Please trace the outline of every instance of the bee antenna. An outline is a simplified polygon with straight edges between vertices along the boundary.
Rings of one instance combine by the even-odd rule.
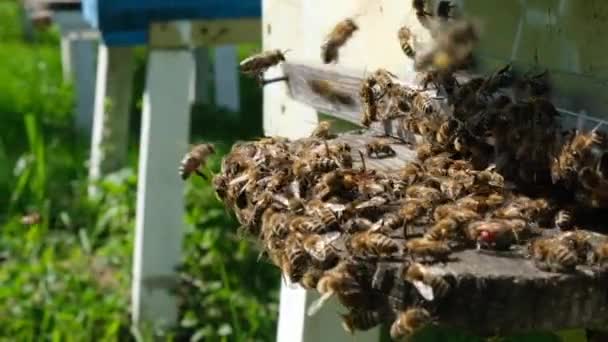
[[[366,165],[364,155],[362,151],[360,150],[358,150],[358,152],[360,156],[362,164],[363,171],[366,171]]]

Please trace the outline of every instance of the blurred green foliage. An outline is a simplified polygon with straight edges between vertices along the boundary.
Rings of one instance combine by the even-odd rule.
[[[237,223],[216,198],[210,184],[196,178],[186,184],[187,213],[183,260],[178,291],[181,311],[179,325],[168,331],[137,331],[132,329],[129,314],[131,262],[135,211],[137,148],[141,94],[144,86],[146,50],[139,48],[136,52],[136,66],[129,165],[125,169],[107,176],[99,182],[100,195],[93,200],[87,196],[86,160],[89,142],[73,130],[73,93],[71,85],[62,78],[57,32],[55,28],[37,32],[34,42],[23,42],[16,1],[0,0],[0,285],[0,339],[53,341],[132,340],[139,336],[157,335],[166,339],[191,340],[269,341],[274,338],[277,311],[279,272],[266,263],[257,261],[258,254],[253,245],[235,236]],[[251,80],[242,80],[243,115],[230,113],[209,104],[194,108],[192,130],[194,139],[217,142],[223,154],[233,141],[261,136],[261,92]],[[29,213],[41,213],[42,222],[29,226],[21,223],[21,216]],[[221,152],[210,164],[218,171]],[[247,53],[256,47],[243,46],[240,53]]]

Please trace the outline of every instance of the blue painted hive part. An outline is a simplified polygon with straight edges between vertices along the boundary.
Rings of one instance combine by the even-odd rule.
[[[217,20],[224,19],[257,18],[261,17],[261,0],[82,0],[85,19],[101,32],[104,42],[112,46],[145,44],[148,40],[148,28],[152,22],[160,22],[176,20],[201,20],[208,19]]]

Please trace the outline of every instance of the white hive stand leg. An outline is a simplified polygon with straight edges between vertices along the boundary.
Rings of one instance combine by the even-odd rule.
[[[128,143],[129,110],[131,101],[133,69],[134,62],[132,49],[123,47],[110,47],[100,44],[98,50],[98,59],[94,110],[89,175],[90,179],[95,180],[108,173],[125,166],[127,157]]]
[[[136,232],[134,252],[132,296],[133,320],[136,324],[147,323],[166,325],[174,324],[177,317],[177,301],[172,291],[177,281],[176,268],[180,260],[183,224],[183,183],[177,172],[177,168],[188,147],[190,110],[188,93],[194,66],[192,52],[184,50],[152,50],[149,55],[146,88],[144,96],[141,133],[136,222]]]
[[[96,60],[96,41],[92,39],[83,39],[77,38],[70,41],[71,49],[71,53],[72,71],[74,75],[74,86],[77,93],[75,122],[76,128],[87,136],[91,134],[93,118],[95,98]]]
[[[209,103],[209,92],[210,72],[209,49],[205,47],[198,47],[193,50],[193,54],[195,62],[195,76],[193,79],[191,91],[192,91],[192,104],[204,104]]]
[[[214,65],[215,95],[215,101],[217,106],[226,108],[237,113],[240,109],[240,100],[239,89],[238,66],[236,47],[231,45],[226,46],[219,46],[214,49],[214,56],[215,54]]]
[[[61,32],[60,42],[61,60],[62,68],[62,72],[64,80],[70,80],[72,73],[72,64],[71,57],[72,59],[70,36],[69,38],[69,33],[65,32]]]

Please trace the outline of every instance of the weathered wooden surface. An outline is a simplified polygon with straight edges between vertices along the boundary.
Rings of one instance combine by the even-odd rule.
[[[431,273],[443,276],[453,286],[448,296],[433,305],[442,325],[462,329],[482,335],[503,335],[528,331],[553,330],[582,327],[593,328],[604,327],[608,322],[608,275],[588,266],[578,266],[575,273],[569,274],[544,272],[538,269],[522,247],[518,246],[507,252],[464,250],[453,253],[448,262],[430,265]],[[388,303],[395,309],[404,309],[420,299],[415,289],[397,276],[403,266],[402,262],[385,262],[380,264],[387,279],[382,279],[381,274],[377,273],[378,292],[389,293]],[[366,159],[366,168],[393,173],[406,163],[416,158],[410,146],[392,138],[391,146],[397,153],[394,157],[379,159]],[[360,166],[359,152],[367,141],[374,138],[374,134],[359,132],[340,135],[337,139],[351,144],[356,167]],[[554,234],[554,230],[546,230],[545,235]]]

